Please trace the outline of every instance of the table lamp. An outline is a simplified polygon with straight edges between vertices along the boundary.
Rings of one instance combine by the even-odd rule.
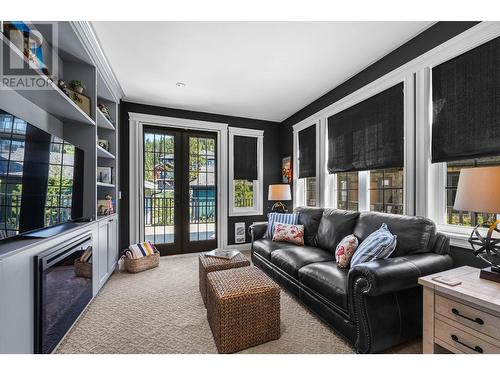
[[[271,211],[274,212],[279,212],[283,213],[288,211],[286,205],[282,201],[290,201],[291,199],[290,185],[286,184],[276,184],[272,185],[269,185],[268,194],[268,200],[273,201],[278,201],[272,206]]]
[[[500,213],[500,166],[488,167],[467,168],[460,171],[458,186],[454,206],[454,210],[490,213],[496,214]],[[490,264],[491,267],[481,270],[480,278],[487,279],[493,281],[500,282],[500,238],[492,238],[495,232],[500,233],[498,227],[500,220],[497,220],[490,224],[486,237],[482,236],[478,229],[479,224],[474,228],[468,241],[472,246],[475,255]]]

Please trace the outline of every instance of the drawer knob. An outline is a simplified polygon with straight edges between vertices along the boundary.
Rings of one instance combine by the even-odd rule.
[[[459,316],[463,318],[476,323],[483,326],[484,322],[481,318],[471,318],[461,314],[456,308],[453,308],[452,311],[453,314],[457,316]]]
[[[478,353],[483,353],[483,349],[479,346],[477,346],[473,347],[460,341],[458,337],[456,335],[452,334],[451,336],[452,340],[472,350],[477,352]]]

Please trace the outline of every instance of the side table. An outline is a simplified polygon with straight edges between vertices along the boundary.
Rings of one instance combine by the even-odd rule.
[[[462,354],[467,353],[500,353],[500,283],[486,280],[479,278],[480,269],[466,266],[419,278],[419,282],[423,287],[423,353],[438,353],[449,352]]]

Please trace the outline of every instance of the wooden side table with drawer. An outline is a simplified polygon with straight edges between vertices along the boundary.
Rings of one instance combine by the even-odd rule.
[[[480,269],[465,266],[443,272],[419,278],[419,284],[423,285],[423,353],[444,353],[448,352],[457,353],[496,354],[500,353],[500,283],[486,280],[479,278]]]

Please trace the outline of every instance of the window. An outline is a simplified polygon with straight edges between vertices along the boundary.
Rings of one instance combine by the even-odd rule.
[[[306,123],[294,128],[294,162],[296,166],[296,173],[297,179],[295,180],[296,186],[294,190],[295,197],[294,201],[294,205],[301,206],[315,207],[319,205],[318,198],[319,191],[318,186],[318,161],[317,153],[319,145],[317,140],[319,123]]]
[[[316,185],[316,177],[308,177],[303,179],[304,181],[304,201],[306,206],[312,207],[316,207],[317,203],[317,199],[316,194],[317,190]]]
[[[491,40],[432,67],[429,78],[429,93],[432,105],[430,109],[432,116],[430,145],[434,188],[431,193],[436,202],[434,207],[430,207],[430,215],[442,226],[444,231],[460,234],[470,234],[469,227],[490,222],[496,219],[495,214],[461,211],[454,210],[454,205],[461,168],[469,168],[500,165],[500,152],[498,146],[500,139],[500,129],[498,125],[498,88],[500,84],[500,77],[497,73],[499,67],[500,37]]]
[[[252,208],[254,205],[254,181],[242,180],[234,180],[234,208]]]
[[[370,211],[375,211],[396,214],[403,214],[403,168],[396,168],[394,169],[388,169],[374,170],[370,171],[370,182],[369,186],[370,196]]]
[[[446,224],[466,226],[475,226],[478,224],[484,224],[496,220],[496,215],[492,214],[461,211],[457,211],[453,209],[457,189],[460,170],[463,168],[479,167],[500,165],[500,157],[492,157],[488,158],[485,158],[447,163],[446,170],[446,182],[445,186],[446,198]]]
[[[263,131],[257,130],[229,127],[229,162],[229,216],[239,216],[262,215],[263,208]]]
[[[359,210],[358,198],[359,190],[359,177],[358,172],[347,172],[345,173],[339,173],[336,175],[337,179],[336,187],[337,195],[337,208],[347,210],[353,210],[355,211]]]

